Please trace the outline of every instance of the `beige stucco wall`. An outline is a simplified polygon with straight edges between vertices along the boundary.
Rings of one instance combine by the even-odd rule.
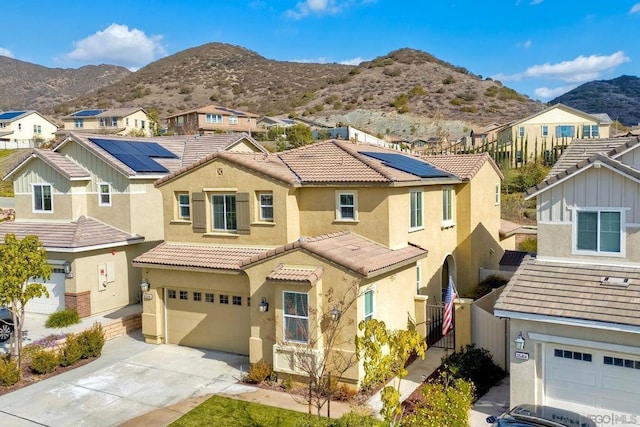
[[[517,384],[517,387],[510,387],[510,407],[520,404],[543,404],[543,359],[544,347],[543,342],[532,339],[528,334],[535,333],[582,340],[588,348],[588,342],[606,343],[637,347],[638,335],[631,333],[587,327],[572,326],[530,321],[510,319],[510,333],[508,340],[510,347],[509,352],[511,385]],[[529,360],[525,361],[515,358],[514,340],[521,331],[526,341],[523,352],[529,353]],[[554,344],[560,346],[563,344]]]
[[[75,118],[67,118],[63,119],[64,127],[65,130],[75,130],[80,129],[86,131],[95,130],[101,132],[113,132],[114,130],[122,128],[123,130],[117,133],[120,135],[126,135],[133,131],[144,131],[145,135],[143,136],[151,136],[150,120],[144,111],[139,110],[131,114],[121,117],[117,117],[117,126],[101,126],[99,117],[78,117],[83,119],[83,126],[80,128],[76,128],[75,123]]]

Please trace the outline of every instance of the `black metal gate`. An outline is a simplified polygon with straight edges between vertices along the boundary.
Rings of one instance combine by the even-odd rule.
[[[428,347],[435,347],[449,349],[455,349],[455,335],[454,331],[455,325],[455,315],[452,319],[452,326],[446,335],[443,335],[442,330],[444,320],[445,304],[437,304],[435,305],[426,305],[427,335],[426,339]]]

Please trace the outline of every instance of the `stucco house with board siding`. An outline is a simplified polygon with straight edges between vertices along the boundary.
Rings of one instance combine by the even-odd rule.
[[[132,261],[150,286],[143,303],[143,333],[147,342],[185,345],[248,354],[252,363],[265,359],[280,373],[301,374],[295,354],[313,343],[312,352],[323,352],[324,338],[320,331],[334,307],[348,327],[343,331],[345,340],[336,350],[347,356],[354,354],[353,339],[358,321],[373,317],[384,321],[391,328],[405,328],[409,320],[415,322],[419,330],[425,328],[426,303],[439,303],[450,274],[462,292],[478,283],[480,268],[497,268],[502,252],[499,242],[500,210],[498,195],[502,176],[488,154],[422,158],[372,145],[330,140],[275,154],[259,155],[217,152],[155,182],[163,198],[165,241]],[[341,379],[355,385],[362,377],[362,367],[355,365]],[[345,304],[341,297],[352,293],[354,304]],[[184,203],[188,203],[188,216],[182,215]]]
[[[213,135],[205,137],[186,137],[138,138],[98,135],[71,132],[53,146],[51,150],[35,149],[11,168],[4,178],[14,180],[16,221],[0,223],[0,240],[9,232],[21,237],[30,234],[36,234],[43,243],[50,263],[54,266],[54,275],[47,284],[51,297],[31,302],[28,311],[47,314],[63,308],[76,308],[82,317],[116,309],[139,301],[141,272],[131,266],[131,259],[156,245],[164,239],[161,194],[153,185],[154,181],[217,150],[264,153],[264,149],[246,135]]]
[[[576,140],[571,144],[543,182],[527,191],[527,199],[536,198],[538,227],[538,252],[536,257],[528,257],[515,273],[496,303],[494,315],[510,319],[510,350],[511,406],[526,403],[560,407],[588,415],[628,417],[640,415],[640,290],[640,140],[634,138]],[[514,340],[519,337],[524,338],[524,348],[516,349]]]
[[[0,148],[5,149],[32,148],[40,145],[40,143],[52,140],[55,136],[57,129],[57,125],[36,111],[30,110],[26,111],[0,111]]]
[[[191,110],[178,113],[165,117],[168,129],[168,132],[178,134],[188,134],[224,133],[243,132],[252,134],[258,131],[263,131],[262,126],[258,126],[259,115],[226,107],[213,105],[208,105]]]
[[[64,125],[64,130],[79,133],[85,132],[93,134],[98,134],[100,133],[118,135],[127,135],[133,132],[142,136],[152,136],[152,123],[146,111],[140,108],[135,107],[133,108],[121,108],[104,110],[102,109],[86,109],[77,111],[62,118]]]

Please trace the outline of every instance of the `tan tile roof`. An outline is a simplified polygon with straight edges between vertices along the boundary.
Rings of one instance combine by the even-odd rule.
[[[239,117],[252,117],[254,118],[261,117],[257,114],[251,113],[231,108],[213,105],[205,106],[190,110],[176,113],[170,116],[167,116],[163,119],[167,119],[193,113],[204,114],[208,114],[235,115]]]
[[[575,264],[541,261],[531,257],[527,256],[496,302],[494,309],[517,313],[558,317],[581,320],[640,326],[640,268],[591,264]],[[629,279],[627,286],[609,284],[604,286],[602,282],[605,277]]]
[[[252,247],[219,246],[205,245],[194,245],[165,242],[137,257],[133,261],[133,266],[144,266],[148,265],[197,268],[210,269],[231,270],[239,271],[243,261],[253,256],[266,252],[268,249]]]
[[[273,177],[291,185],[343,184],[348,183],[379,183],[383,184],[408,183],[428,184],[432,182],[440,183],[445,182],[456,183],[460,182],[458,177],[448,176],[449,172],[443,170],[445,177],[425,178],[387,166],[382,161],[360,153],[365,152],[375,152],[390,153],[421,161],[420,157],[373,145],[329,140],[283,152],[264,156],[229,152],[213,153],[197,162],[182,168],[156,181],[158,186],[170,181],[191,170],[203,166],[216,159],[221,159],[235,163],[260,173]]]
[[[142,111],[146,113],[144,109],[137,107],[131,107],[129,108],[118,108],[106,110],[92,117],[102,118],[103,117],[112,117],[121,118],[129,115],[134,113],[138,111]]]
[[[90,175],[88,171],[77,164],[67,157],[49,150],[37,149],[33,149],[23,156],[22,156],[8,168],[8,172],[4,175],[3,179],[7,179],[11,175],[18,170],[32,158],[39,158],[63,176],[70,180],[79,180],[90,179]]]
[[[129,234],[92,218],[81,216],[75,221],[62,223],[58,222],[24,222],[16,221],[0,223],[0,241],[4,241],[5,234],[13,233],[19,238],[23,238],[28,235],[36,235],[45,247],[50,250],[55,248],[66,249],[79,249],[97,246],[131,244],[140,243],[145,239],[141,236]]]
[[[314,269],[307,269],[296,267],[288,267],[281,264],[267,276],[267,280],[282,282],[299,282],[306,283],[313,285],[321,278],[324,270],[321,266]]]
[[[315,255],[367,277],[372,277],[390,269],[397,268],[414,262],[427,256],[427,250],[411,244],[401,249],[392,250],[380,244],[348,231],[344,231],[313,237],[302,237],[295,242],[262,253],[244,261],[245,266],[276,256],[288,251],[301,249]]]
[[[631,137],[629,138],[588,139],[573,140],[568,146],[546,176],[545,180],[557,175],[578,164],[586,160],[597,153],[609,153],[622,147],[629,147],[638,143],[638,138]]]
[[[493,168],[501,179],[505,177],[488,153],[478,153],[476,154],[459,154],[449,155],[423,156],[422,158],[429,163],[438,168],[453,174],[466,181],[470,181],[474,177],[484,164],[489,163]]]

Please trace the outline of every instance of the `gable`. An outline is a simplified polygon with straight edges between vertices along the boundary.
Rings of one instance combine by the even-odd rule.
[[[557,107],[544,112],[538,115],[529,118],[517,124],[517,125],[554,124],[560,124],[565,123],[569,124],[574,123],[585,123],[598,124],[598,121],[586,114],[578,114],[564,109],[560,107]]]
[[[24,163],[21,169],[14,179],[14,194],[30,194],[32,191],[32,183],[47,183],[52,184],[54,192],[63,193],[68,192],[71,186],[69,179],[64,176],[38,157],[30,159],[27,163]]]

